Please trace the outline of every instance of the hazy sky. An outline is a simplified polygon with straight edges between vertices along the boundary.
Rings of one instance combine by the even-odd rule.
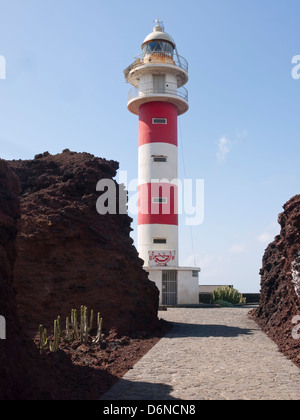
[[[6,79],[0,79],[0,157],[6,159],[31,159],[35,154],[46,151],[55,154],[66,148],[120,161],[120,170],[127,171],[129,180],[137,178],[138,118],[127,111],[128,86],[122,72],[140,52],[141,43],[154,26],[153,22],[158,16],[164,23],[166,31],[175,39],[179,53],[189,61],[189,111],[180,118],[179,155],[179,174],[181,178],[204,179],[204,220],[201,225],[188,227],[181,216],[179,253],[181,265],[200,265],[200,284],[232,284],[242,292],[257,292],[260,286],[259,272],[264,249],[279,231],[277,216],[286,201],[299,192],[300,82],[292,77],[292,58],[300,53],[300,0],[154,0],[150,2],[111,0],[0,0],[0,54],[6,60]],[[136,240],[136,217],[134,217],[132,237]]]

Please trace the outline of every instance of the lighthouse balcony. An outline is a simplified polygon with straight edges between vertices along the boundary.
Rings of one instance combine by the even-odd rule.
[[[186,88],[182,87],[178,88],[176,83],[169,82],[161,85],[151,82],[147,82],[142,84],[138,87],[133,87],[129,90],[128,101],[128,107],[129,111],[137,115],[138,115],[139,111],[139,106],[146,102],[157,101],[164,101],[172,103],[176,105],[178,110],[178,116],[184,113],[189,109],[188,100],[188,92]]]
[[[126,81],[130,83],[135,86],[137,86],[141,75],[148,71],[158,70],[168,71],[176,75],[178,83],[178,86],[182,86],[187,83],[188,79],[188,63],[186,59],[182,57],[177,54],[155,51],[150,52],[152,53],[143,53],[135,56],[135,61],[129,66],[124,70],[124,74]]]

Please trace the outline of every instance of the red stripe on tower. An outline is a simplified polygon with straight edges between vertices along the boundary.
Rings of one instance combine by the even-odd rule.
[[[167,183],[147,183],[139,186],[138,219],[138,224],[157,224],[178,225],[178,188],[176,185]]]
[[[173,103],[155,101],[142,104],[139,108],[139,146],[147,143],[158,142],[168,143],[177,146],[177,108]],[[167,123],[159,123],[157,124],[153,121],[156,119],[165,119]]]

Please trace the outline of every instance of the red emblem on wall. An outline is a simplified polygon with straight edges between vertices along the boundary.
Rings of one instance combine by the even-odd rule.
[[[175,250],[167,251],[161,251],[157,250],[159,251],[149,251],[149,265],[152,266],[166,266],[173,262],[175,259]]]

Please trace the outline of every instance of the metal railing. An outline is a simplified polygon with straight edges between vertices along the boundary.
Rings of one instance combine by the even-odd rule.
[[[133,99],[138,97],[142,97],[152,95],[162,95],[160,94],[167,95],[176,96],[181,98],[188,102],[188,90],[184,87],[178,88],[176,83],[169,82],[163,83],[165,84],[161,86],[157,86],[152,82],[142,83],[139,87],[133,87],[129,90],[128,99],[129,101]]]
[[[166,53],[154,51],[150,53],[142,53],[134,57],[135,61],[123,71],[126,79],[131,70],[135,69],[135,68],[143,65],[158,64],[164,64],[173,65],[182,69],[188,74],[188,63],[186,59],[182,57],[177,54],[172,54],[172,56]]]

